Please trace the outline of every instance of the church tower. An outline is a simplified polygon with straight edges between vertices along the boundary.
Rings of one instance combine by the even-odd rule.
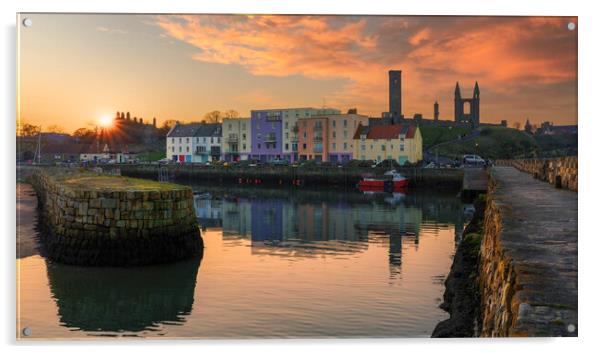
[[[473,93],[473,97],[470,105],[471,107],[471,121],[474,127],[479,126],[480,122],[480,92],[479,88],[478,83],[476,80]]]
[[[459,86],[459,82],[456,82],[454,104],[455,109],[454,110],[454,119],[457,123],[458,122],[462,121],[463,117],[463,105],[460,88]]]
[[[433,118],[434,116],[434,120],[436,123],[439,119],[439,105],[437,101],[435,101],[434,106],[434,113]]]

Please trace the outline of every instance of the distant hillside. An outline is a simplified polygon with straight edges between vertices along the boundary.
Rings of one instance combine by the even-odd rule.
[[[577,155],[578,149],[578,138],[577,134],[560,134],[558,135],[536,135],[535,138],[540,148],[541,156],[545,157],[566,156]]]
[[[465,154],[477,154],[488,159],[500,159],[527,156],[533,156],[540,153],[540,148],[537,142],[533,136],[524,132],[514,129],[503,127],[482,127],[480,133],[473,138],[464,141],[460,140],[453,140],[435,147],[431,152],[435,152],[442,156],[454,158],[459,158]],[[448,129],[443,127],[439,127],[436,129]]]
[[[471,131],[471,129],[467,127],[441,127],[429,125],[420,126],[420,128],[423,140],[423,148],[427,149],[435,145],[445,142],[458,139],[458,137],[469,134]]]

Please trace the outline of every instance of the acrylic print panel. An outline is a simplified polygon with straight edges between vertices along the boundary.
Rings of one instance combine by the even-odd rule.
[[[527,336],[577,336],[577,17],[520,17],[68,14],[27,13],[18,15],[17,218],[17,336],[19,340],[142,338],[325,338]]]

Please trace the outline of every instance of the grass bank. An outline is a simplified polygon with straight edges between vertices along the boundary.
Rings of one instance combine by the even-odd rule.
[[[519,156],[532,156],[538,153],[540,149],[534,137],[524,132],[514,129],[503,127],[483,127],[480,134],[473,139],[466,141],[451,142],[440,146],[437,148],[439,155],[459,159],[466,154],[477,154],[488,159],[504,159],[513,158]]]

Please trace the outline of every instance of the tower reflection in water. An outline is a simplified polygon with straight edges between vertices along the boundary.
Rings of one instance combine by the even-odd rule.
[[[462,230],[461,205],[458,199],[451,195],[446,197],[439,195],[435,198],[422,194],[407,195],[400,193],[389,194],[312,190],[278,190],[266,188],[204,188],[197,189],[203,195],[195,200],[195,204],[200,223],[207,227],[222,227],[224,240],[251,239],[251,253],[259,255],[292,256],[299,257],[342,256],[365,251],[370,243],[389,247],[389,261],[391,276],[400,275],[403,247],[418,247],[421,227],[431,227],[436,232],[436,223],[454,224],[458,230]]]
[[[172,264],[130,268],[96,268],[69,266],[46,262],[50,289],[58,308],[58,315],[63,326],[90,332],[116,333],[127,332],[138,332],[146,330],[159,330],[160,324],[184,322],[192,309],[197,275],[201,262],[201,256],[196,258]]]

